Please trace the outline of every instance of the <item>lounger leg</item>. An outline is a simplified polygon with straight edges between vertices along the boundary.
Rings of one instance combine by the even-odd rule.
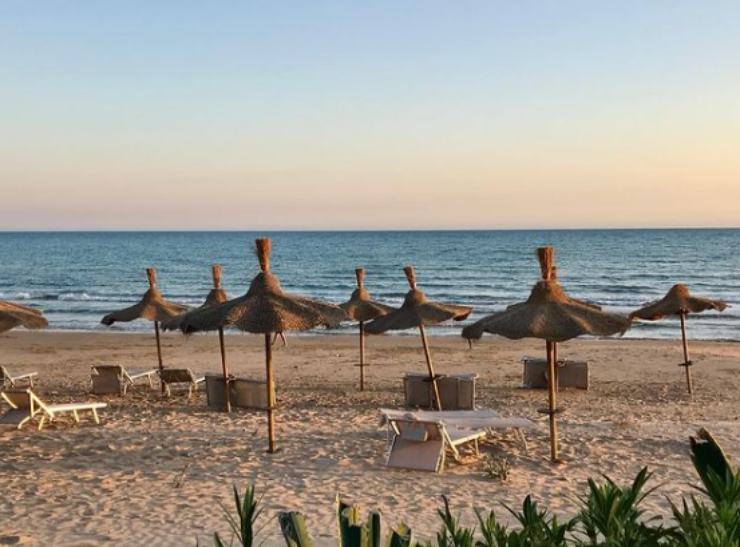
[[[474,443],[474,447],[476,456],[480,456],[479,445],[479,440],[477,439],[475,439]]]
[[[187,399],[190,400],[192,396],[193,392],[193,385],[192,383],[189,387],[188,391],[188,395]]]
[[[46,416],[42,416],[39,422],[38,429],[40,432],[43,428],[44,422],[45,422]]]
[[[93,408],[92,411],[93,416],[96,424],[100,425],[100,420],[97,411],[97,409]]]
[[[34,387],[34,383],[33,376],[30,376],[29,379],[29,384],[30,388],[32,388]]]
[[[153,386],[152,375],[150,374],[148,375],[147,376],[150,389],[153,389],[154,385]]]

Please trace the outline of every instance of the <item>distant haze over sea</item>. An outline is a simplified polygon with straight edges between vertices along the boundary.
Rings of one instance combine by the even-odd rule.
[[[144,270],[149,265],[158,269],[158,285],[166,298],[194,306],[200,305],[211,286],[210,264],[223,265],[223,285],[231,297],[243,295],[258,268],[253,251],[254,237],[267,236],[273,239],[272,269],[279,277],[285,290],[339,303],[345,301],[355,287],[354,270],[358,265],[367,269],[366,287],[376,299],[399,306],[408,287],[401,268],[408,263],[416,267],[419,286],[432,299],[476,307],[468,322],[526,298],[540,274],[534,250],[543,245],[555,246],[559,280],[569,294],[604,306],[608,310],[626,313],[653,299],[659,298],[676,282],[688,283],[694,294],[725,299],[732,305],[724,313],[708,312],[690,318],[689,336],[699,339],[740,340],[740,229],[687,229],[633,230],[438,231],[284,232],[0,232],[0,298],[41,307],[50,321],[50,328],[61,330],[108,330],[98,322],[104,313],[135,303],[148,287]],[[636,325],[626,336],[640,338],[677,337],[676,319]],[[131,331],[151,329],[148,322],[136,322],[113,327]],[[460,334],[459,323],[432,329],[436,334]],[[337,330],[349,331],[350,323]]]

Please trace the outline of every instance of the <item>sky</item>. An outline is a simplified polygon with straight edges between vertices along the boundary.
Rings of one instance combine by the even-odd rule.
[[[740,226],[740,2],[444,1],[199,2],[6,0],[0,3],[0,230],[337,229],[578,228],[706,226]]]

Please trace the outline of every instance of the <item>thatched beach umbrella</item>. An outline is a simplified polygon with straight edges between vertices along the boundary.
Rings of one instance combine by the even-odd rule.
[[[146,319],[154,322],[159,371],[163,370],[159,323],[172,319],[187,310],[187,306],[166,301],[156,286],[156,269],[147,267],[146,272],[149,283],[149,288],[145,293],[139,303],[124,309],[108,314],[102,318],[101,323],[108,326],[116,322],[127,322],[139,319]],[[164,383],[160,380],[162,393],[165,391]]]
[[[690,368],[693,364],[689,357],[688,343],[685,322],[689,313],[699,313],[710,309],[721,312],[727,307],[727,303],[723,301],[697,297],[691,295],[687,286],[683,284],[675,284],[663,298],[631,313],[629,319],[638,318],[653,321],[672,315],[678,315],[680,319],[684,360],[680,365],[685,368],[688,393],[693,394],[693,386]]]
[[[275,400],[272,361],[271,334],[278,332],[284,332],[288,330],[304,330],[321,325],[329,327],[337,326],[346,316],[345,312],[337,306],[285,293],[282,289],[278,278],[269,271],[269,263],[271,244],[270,239],[256,239],[256,251],[261,271],[252,281],[246,295],[215,306],[195,311],[183,320],[181,328],[184,333],[212,330],[232,325],[244,331],[264,335],[266,374],[268,432],[268,452],[275,452],[274,419]]]
[[[438,376],[435,375],[426,333],[425,326],[439,323],[451,319],[457,321],[463,320],[468,317],[472,310],[471,307],[438,303],[429,301],[424,293],[417,288],[415,272],[413,266],[406,266],[404,269],[410,288],[401,307],[371,321],[366,327],[366,332],[373,334],[378,334],[391,330],[403,330],[418,327],[419,329],[429,376],[429,380],[432,384],[434,399],[437,410],[442,410],[441,400],[437,382]]]
[[[228,297],[225,291],[221,286],[221,281],[222,269],[220,265],[214,263],[212,270],[213,287],[209,292],[203,304],[195,310],[187,311],[170,320],[163,322],[163,328],[171,330],[180,329],[183,320],[191,313],[200,309],[206,308],[226,302]],[[218,330],[221,360],[224,381],[225,397],[225,411],[230,413],[231,407],[228,369],[226,359],[225,345],[223,327],[219,327]]]
[[[33,308],[5,301],[0,301],[0,333],[8,331],[18,326],[22,326],[28,329],[39,329],[48,326],[48,322],[40,310]]]
[[[357,287],[353,292],[350,299],[346,302],[340,305],[350,319],[358,321],[359,325],[360,379],[360,390],[364,391],[365,341],[364,323],[393,311],[392,307],[372,300],[369,293],[364,287],[365,270],[358,267],[355,271]]]
[[[558,412],[556,398],[556,359],[557,343],[565,341],[585,334],[604,336],[625,332],[629,327],[629,320],[619,315],[603,312],[596,306],[568,297],[554,278],[553,255],[552,247],[538,249],[538,255],[543,273],[543,279],[535,284],[527,301],[510,306],[504,311],[483,318],[475,323],[464,328],[462,334],[466,339],[479,338],[485,332],[496,334],[512,339],[537,338],[545,340],[548,365],[548,408],[543,410],[549,417],[551,449],[551,459],[557,462],[559,449],[556,416]]]

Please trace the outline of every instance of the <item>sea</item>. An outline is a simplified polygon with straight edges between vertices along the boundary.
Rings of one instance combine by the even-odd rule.
[[[287,291],[336,303],[346,301],[355,287],[354,268],[361,266],[367,270],[366,287],[374,298],[391,305],[400,305],[408,288],[402,269],[408,264],[416,267],[418,284],[430,299],[475,307],[467,323],[525,299],[540,275],[535,249],[546,244],[554,247],[559,281],[569,295],[601,305],[607,310],[625,314],[648,302],[662,297],[675,282],[687,283],[694,294],[726,300],[731,306],[722,313],[712,311],[692,316],[687,324],[691,338],[710,340],[740,340],[740,229],[634,229],[620,230],[395,231],[257,232],[0,232],[0,298],[43,309],[53,330],[94,331],[140,331],[152,329],[146,320],[106,327],[99,323],[103,314],[135,303],[148,287],[144,268],[156,267],[159,286],[167,299],[193,306],[200,305],[211,287],[211,265],[217,263],[223,266],[223,286],[232,298],[244,294],[258,267],[253,249],[255,237],[273,238],[272,269]],[[679,327],[676,318],[636,324],[625,336],[631,338],[676,338]],[[453,336],[460,334],[461,323],[437,325],[432,333]],[[346,323],[334,332],[356,332],[354,325]]]

